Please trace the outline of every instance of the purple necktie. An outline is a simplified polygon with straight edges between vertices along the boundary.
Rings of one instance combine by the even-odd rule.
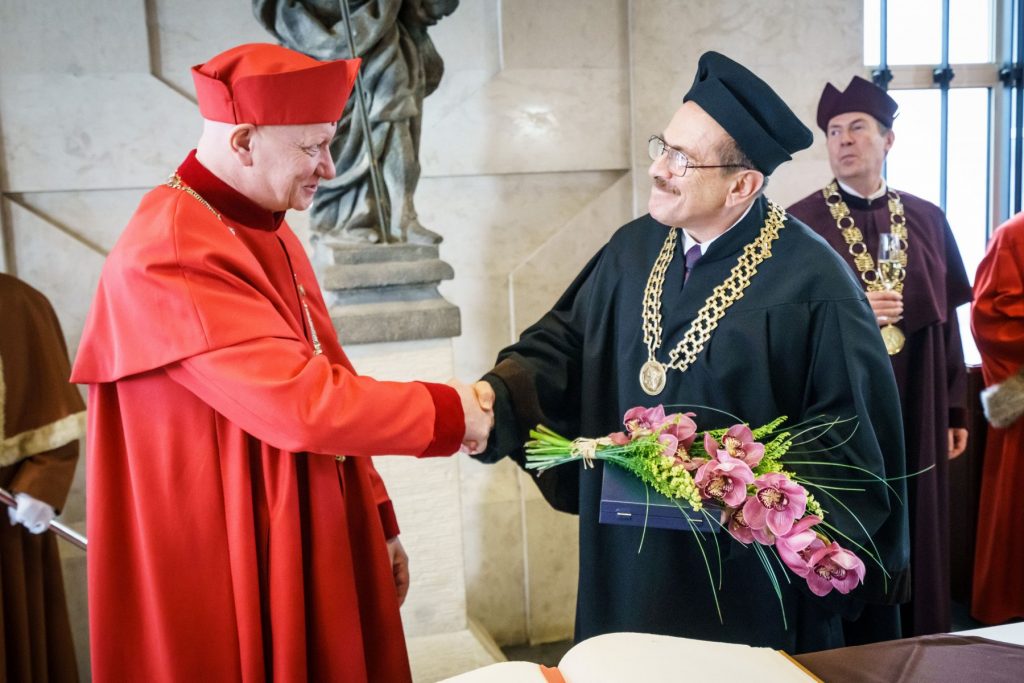
[[[700,245],[695,245],[688,249],[685,255],[685,263],[684,284],[689,276],[692,269],[696,263],[702,256]]]

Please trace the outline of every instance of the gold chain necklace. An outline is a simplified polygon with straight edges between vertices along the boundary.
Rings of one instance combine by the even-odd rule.
[[[822,191],[823,196],[837,227],[841,232],[867,291],[882,291],[887,289],[878,274],[875,262],[867,248],[861,230],[857,228],[848,206],[840,193],[837,181],[833,180]],[[900,195],[890,188],[887,193],[890,216],[890,231],[902,241],[904,247],[899,253],[899,259],[902,266],[901,271],[904,275],[907,263],[908,234],[904,209]],[[905,335],[899,328],[891,323],[881,328],[881,333],[889,355],[895,355],[901,351],[905,343]],[[892,286],[892,291],[903,292],[903,282],[902,278]]]
[[[644,293],[642,316],[644,341],[648,351],[648,359],[641,368],[639,378],[642,389],[651,396],[660,394],[666,384],[668,368],[685,372],[703,349],[729,307],[741,298],[757,271],[757,266],[771,256],[771,246],[784,225],[785,213],[778,204],[769,201],[769,211],[759,235],[746,245],[726,280],[715,288],[678,344],[669,352],[669,363],[661,363],[655,357],[662,344],[661,303],[666,271],[675,251],[678,228],[671,228],[652,269]]]
[[[223,223],[223,219],[220,213],[206,200],[197,192],[183,181],[175,171],[168,178],[166,185],[171,188],[182,191],[194,198],[211,212]],[[303,309],[310,329],[311,339],[314,349],[314,355],[322,355],[322,348],[311,315],[306,299],[305,288],[297,282],[297,276],[293,273]],[[234,229],[228,226],[229,230],[235,235]]]

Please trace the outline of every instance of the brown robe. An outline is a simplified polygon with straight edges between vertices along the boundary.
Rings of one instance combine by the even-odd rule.
[[[13,493],[23,492],[60,510],[67,498],[79,453],[78,440],[84,432],[85,414],[81,395],[68,381],[70,371],[66,347],[56,315],[45,296],[11,276],[0,274],[0,486]],[[22,525],[12,526],[4,513],[0,520],[0,676],[7,683],[79,680],[56,539],[51,533],[32,534]]]

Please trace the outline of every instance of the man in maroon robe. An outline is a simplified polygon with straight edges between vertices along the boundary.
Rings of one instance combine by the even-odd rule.
[[[14,277],[0,273],[0,473],[0,486],[16,496],[17,508],[8,508],[10,523],[0,520],[0,680],[12,683],[72,682],[79,679],[65,597],[60,556],[55,537],[45,532],[57,511],[63,507],[73,479],[86,419],[84,405],[77,389],[67,381],[70,371],[66,346],[56,315],[44,295]]]
[[[895,581],[889,593],[891,605],[869,605],[860,619],[843,624],[848,645],[900,637],[907,636],[949,631],[950,623],[948,460],[960,455],[966,446],[966,376],[956,308],[971,300],[971,288],[953,236],[942,210],[927,201],[889,187],[882,175],[884,160],[895,139],[892,127],[898,104],[883,90],[858,76],[841,92],[827,83],[819,102],[817,123],[825,133],[834,180],[787,209],[828,241],[846,260],[863,286],[885,339],[900,392],[904,420],[908,473],[922,472],[908,481],[911,540],[910,600],[898,612],[895,605],[907,599],[900,581]],[[905,222],[904,248],[907,259],[902,287],[885,289],[878,280],[877,261],[881,233],[899,233]]]
[[[392,506],[369,456],[383,453],[434,456],[484,448],[490,421],[466,385],[382,382],[356,375],[340,346],[305,249],[283,220],[286,209],[308,209],[320,180],[335,176],[328,146],[355,78],[358,60],[318,61],[279,46],[254,44],[235,47],[192,69],[204,126],[198,145],[166,183],[147,193],[105,264],[73,371],[73,381],[89,384],[88,476],[89,592],[93,677],[101,681],[409,681],[410,672],[399,613],[409,577]]]

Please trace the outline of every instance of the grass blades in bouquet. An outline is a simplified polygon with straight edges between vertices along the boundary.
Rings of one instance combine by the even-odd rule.
[[[733,538],[754,550],[770,578],[781,606],[780,580],[791,581],[785,569],[777,575],[775,567],[783,567],[804,580],[815,595],[823,596],[834,590],[846,594],[865,580],[866,566],[861,557],[841,546],[834,536],[852,544],[885,573],[874,549],[857,544],[825,521],[826,512],[807,488],[822,492],[830,502],[849,510],[836,493],[843,491],[863,491],[864,482],[889,482],[866,470],[841,463],[786,459],[787,454],[800,455],[794,447],[810,443],[841,421],[814,420],[783,430],[784,416],[756,428],[740,422],[730,427],[699,431],[692,412],[667,414],[662,404],[651,408],[635,407],[624,413],[624,430],[597,438],[568,439],[541,425],[531,432],[526,448],[527,468],[542,471],[576,461],[591,469],[597,459],[625,469],[676,504],[704,514],[731,534]],[[860,482],[862,486],[828,484],[802,477],[787,468],[797,464],[826,465],[860,470],[854,478],[830,478],[829,482]],[[704,557],[713,591],[717,592],[708,552],[695,527],[691,527]],[[709,504],[721,511],[717,520],[704,507]],[[721,556],[716,535],[712,536],[721,569]]]

